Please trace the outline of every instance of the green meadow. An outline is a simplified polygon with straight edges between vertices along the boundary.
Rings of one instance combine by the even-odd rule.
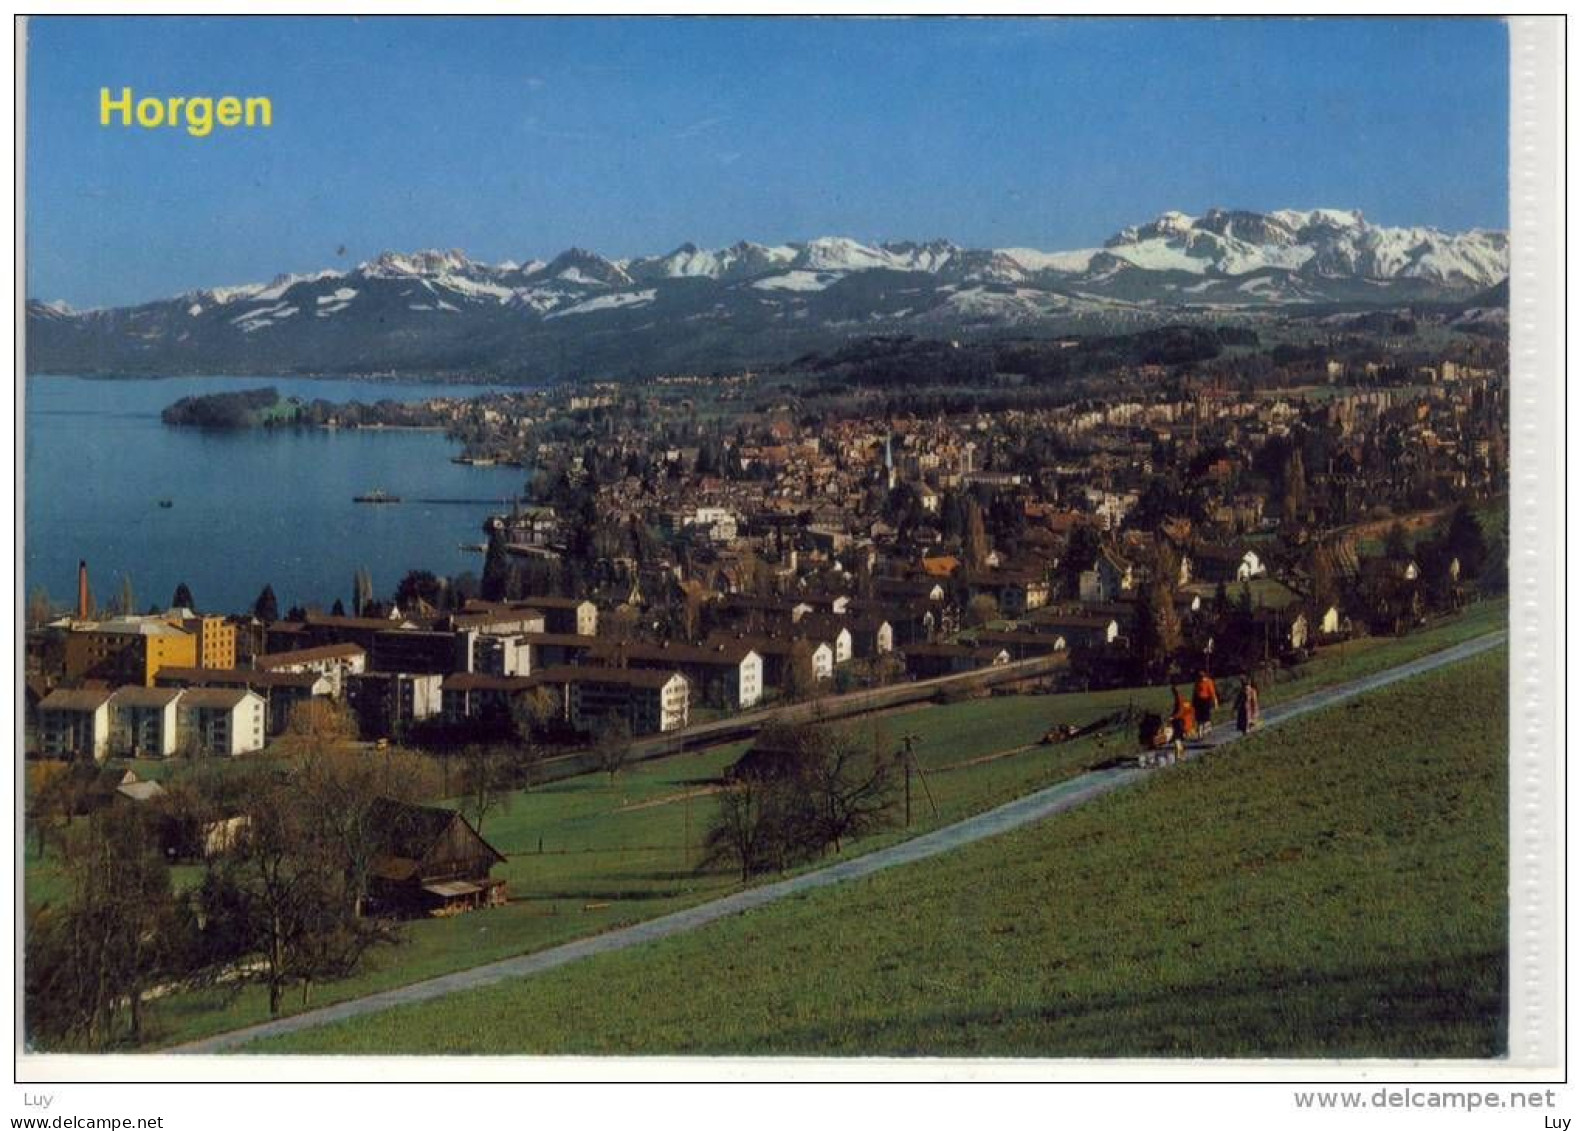
[[[678,937],[524,979],[249,1045],[269,1053],[690,1054],[1236,1057],[1492,1057],[1503,1051],[1507,973],[1506,656],[1497,650],[1315,713],[1037,825],[921,863],[801,896]]]
[[[398,945],[375,951],[358,975],[313,988],[310,1000],[288,996],[288,1014],[552,946],[670,912],[736,890],[737,878],[729,868],[699,870],[702,839],[714,809],[711,787],[748,744],[736,744],[634,764],[613,778],[593,773],[513,794],[506,807],[487,814],[482,834],[509,859],[494,872],[509,882],[508,906],[468,915],[408,923]],[[916,760],[924,774],[913,781],[911,828],[896,825],[846,846],[846,855],[862,853],[998,805],[1135,748],[1132,729],[1045,748],[1036,741],[1056,723],[1086,724],[1126,704],[1162,711],[1170,701],[1166,687],[1063,695],[1012,695],[886,712],[854,724],[885,749],[895,749],[904,735],[915,735]],[[1503,626],[1505,602],[1476,605],[1458,618],[1402,638],[1364,640],[1329,650],[1264,692],[1269,703],[1383,669]],[[269,1019],[264,988],[245,985],[170,994],[149,1005],[154,1047],[176,1044]],[[63,887],[55,846],[41,859],[28,842],[26,897],[31,909],[62,897]],[[175,868],[178,886],[200,882],[201,866]]]

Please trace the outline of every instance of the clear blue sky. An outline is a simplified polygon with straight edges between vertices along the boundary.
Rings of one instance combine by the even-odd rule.
[[[28,294],[93,307],[329,266],[349,266],[389,248],[457,247],[482,260],[546,258],[573,244],[615,257],[663,252],[686,240],[713,247],[746,238],[768,243],[837,233],[867,240],[946,237],[970,246],[1086,247],[1166,209],[1356,207],[1381,224],[1507,226],[1507,33],[1498,21],[581,19],[48,19],[28,24]],[[99,127],[98,88],[127,85],[145,94],[268,95],[275,109],[272,129],[210,134]]]

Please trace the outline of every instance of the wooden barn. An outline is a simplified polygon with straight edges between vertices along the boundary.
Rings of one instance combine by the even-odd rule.
[[[491,868],[506,858],[484,840],[462,815],[449,809],[420,806],[383,798],[376,800],[369,817],[380,834],[380,850],[374,857],[370,871],[369,906],[378,913],[442,916],[503,904],[506,898],[506,881],[490,877]]]
[[[805,778],[815,772],[827,747],[838,738],[838,732],[829,724],[810,724],[790,725],[781,724],[766,726],[757,736],[750,749],[723,771],[726,781],[768,781]]]

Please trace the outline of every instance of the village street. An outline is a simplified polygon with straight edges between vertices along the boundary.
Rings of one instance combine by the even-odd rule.
[[[699,928],[715,921],[801,893],[865,877],[893,867],[918,861],[1057,815],[1158,771],[1125,766],[1087,772],[970,818],[892,846],[793,877],[755,887],[652,920],[530,954],[488,964],[197,1041],[171,1050],[189,1054],[217,1053],[261,1038],[303,1030],[549,970],[595,955],[618,951]],[[1351,699],[1395,682],[1463,661],[1504,643],[1506,632],[1487,634],[1396,667],[1264,709],[1261,729],[1277,726],[1302,715]],[[1241,737],[1228,719],[1206,739],[1195,743],[1187,757],[1196,757]]]

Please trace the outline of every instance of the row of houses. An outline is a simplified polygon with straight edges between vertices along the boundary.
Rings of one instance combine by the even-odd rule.
[[[966,671],[1065,649],[1064,637],[999,639],[986,633],[970,644],[937,643],[944,596],[941,584],[923,578],[872,598],[813,593],[779,598],[732,595],[712,603],[713,627],[700,644],[608,639],[597,636],[597,610],[588,602],[546,599],[512,603],[473,602],[461,613],[427,622],[315,615],[266,627],[267,651],[253,654],[250,667],[159,666],[152,686],[56,691],[39,703],[38,751],[46,756],[167,755],[185,747],[217,754],[248,753],[284,730],[297,707],[317,697],[344,701],[369,737],[401,734],[406,727],[436,719],[454,723],[507,716],[525,695],[547,693],[556,718],[584,734],[618,722],[637,735],[677,730],[687,725],[695,705],[737,710],[758,706],[769,688],[787,684],[791,663],[806,663],[813,683],[830,681],[841,663],[899,652],[910,675],[920,678]],[[209,706],[246,713],[233,725],[206,722]],[[1071,639],[1090,645],[1093,632],[1070,627]],[[895,620],[907,597],[912,612]],[[554,617],[536,607],[543,602],[556,608]]]
[[[247,689],[151,687],[131,685],[116,689],[58,689],[44,698],[38,706],[38,750],[45,757],[68,758],[90,757],[99,762],[112,755],[130,757],[167,757],[184,749],[202,755],[233,756],[262,750],[266,740],[266,705],[263,697]]]
[[[550,694],[558,715],[575,730],[593,734],[611,725],[622,725],[633,735],[670,732],[684,728],[690,722],[691,682],[678,671],[567,666],[546,669],[531,676],[511,677],[459,672],[444,678],[441,687],[442,715],[448,723],[508,718],[517,700],[542,689]]]

